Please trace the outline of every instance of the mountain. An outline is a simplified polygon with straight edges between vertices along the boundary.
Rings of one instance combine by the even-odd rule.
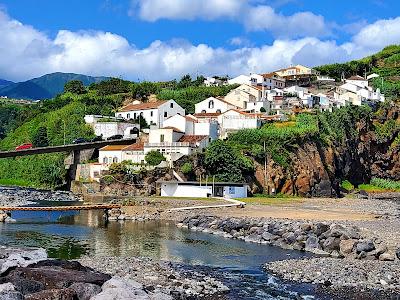
[[[65,83],[72,80],[81,80],[85,86],[108,79],[108,77],[94,77],[85,75],[70,73],[64,73],[58,72],[49,74],[23,82],[9,84],[5,86],[1,87],[1,80],[0,83],[0,96],[8,96],[9,98],[38,100],[52,98],[63,91]]]
[[[13,84],[15,82],[7,81],[9,80],[0,79],[0,89],[9,85]]]

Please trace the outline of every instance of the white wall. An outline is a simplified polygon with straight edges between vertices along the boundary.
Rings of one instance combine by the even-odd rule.
[[[197,186],[183,185],[179,185],[176,183],[162,183],[161,186],[161,196],[172,197],[206,197],[209,195],[207,194],[212,194],[212,187],[210,186]]]
[[[150,131],[149,136],[149,143],[171,143],[176,142],[183,136],[183,133],[176,132],[171,129],[166,129],[162,128],[158,129],[153,129],[153,127]],[[161,139],[161,135],[164,135],[164,141],[162,142]]]
[[[104,139],[114,135],[120,134],[121,135],[125,135],[125,131],[129,128],[132,129],[136,127],[140,130],[140,126],[137,124],[126,123],[120,122],[99,122],[93,124],[94,131],[97,136],[98,136],[102,135]]]
[[[174,127],[180,130],[181,131],[186,133],[186,125],[187,121],[185,117],[180,115],[175,115],[167,119],[163,122],[163,127]]]
[[[133,163],[137,163],[139,164],[143,162],[144,164],[145,162],[145,155],[143,150],[139,151],[123,151],[122,154],[122,160],[125,161],[132,161]]]
[[[205,135],[209,136],[212,140],[214,140],[218,138],[219,124],[216,122],[204,123],[206,122],[203,122],[199,123],[194,123],[195,127],[194,134],[197,135]]]
[[[122,152],[121,150],[115,151],[105,151],[99,150],[99,163],[105,163],[104,158],[107,158],[107,164],[111,164],[114,162],[118,162],[119,164],[122,160]],[[116,161],[113,160],[116,159]]]
[[[195,113],[213,113],[220,112],[222,113],[226,111],[231,108],[235,108],[235,106],[234,105],[230,105],[218,99],[213,97],[210,97],[196,104],[195,105]]]

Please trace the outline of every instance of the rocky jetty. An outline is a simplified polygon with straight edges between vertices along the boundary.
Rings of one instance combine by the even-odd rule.
[[[306,251],[323,256],[328,256],[336,258],[350,258],[371,260],[392,261],[396,260],[396,254],[394,249],[389,249],[385,243],[377,238],[371,239],[366,239],[362,236],[358,227],[352,226],[347,226],[335,223],[315,222],[292,220],[260,219],[226,218],[222,218],[211,216],[197,216],[185,218],[178,226],[198,231],[220,235],[226,238],[231,238],[243,240],[249,242],[272,245],[287,249]]]
[[[57,191],[39,190],[28,188],[1,187],[0,187],[0,206],[20,206],[27,205],[42,201],[71,201],[75,202],[77,201],[81,201],[81,198],[67,191]]]

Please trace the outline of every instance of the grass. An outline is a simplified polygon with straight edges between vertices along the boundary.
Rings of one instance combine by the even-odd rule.
[[[287,197],[280,198],[274,197],[276,198],[266,197],[253,197],[236,199],[244,202],[247,204],[265,205],[274,206],[284,205],[291,204],[300,203],[302,202],[301,198],[295,197],[291,197],[285,196]]]
[[[35,187],[35,183],[34,185],[32,182],[21,179],[12,179],[2,178],[4,179],[0,179],[0,185],[7,186],[11,186],[28,187]]]
[[[349,182],[348,180],[344,180],[341,184],[341,187],[346,190],[349,191],[355,190],[354,189],[354,185]]]
[[[372,184],[361,184],[358,186],[358,190],[363,190],[369,193],[380,193],[384,192],[393,191],[388,189],[387,189],[376,186]]]

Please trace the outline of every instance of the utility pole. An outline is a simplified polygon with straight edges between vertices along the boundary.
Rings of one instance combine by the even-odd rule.
[[[63,126],[64,124],[63,131],[63,143],[65,146],[66,142],[66,123],[64,119],[62,120],[63,122]]]
[[[266,144],[264,140],[263,144],[264,154],[264,192],[265,194],[267,183],[267,177],[266,179],[267,173],[267,159],[266,148]]]

